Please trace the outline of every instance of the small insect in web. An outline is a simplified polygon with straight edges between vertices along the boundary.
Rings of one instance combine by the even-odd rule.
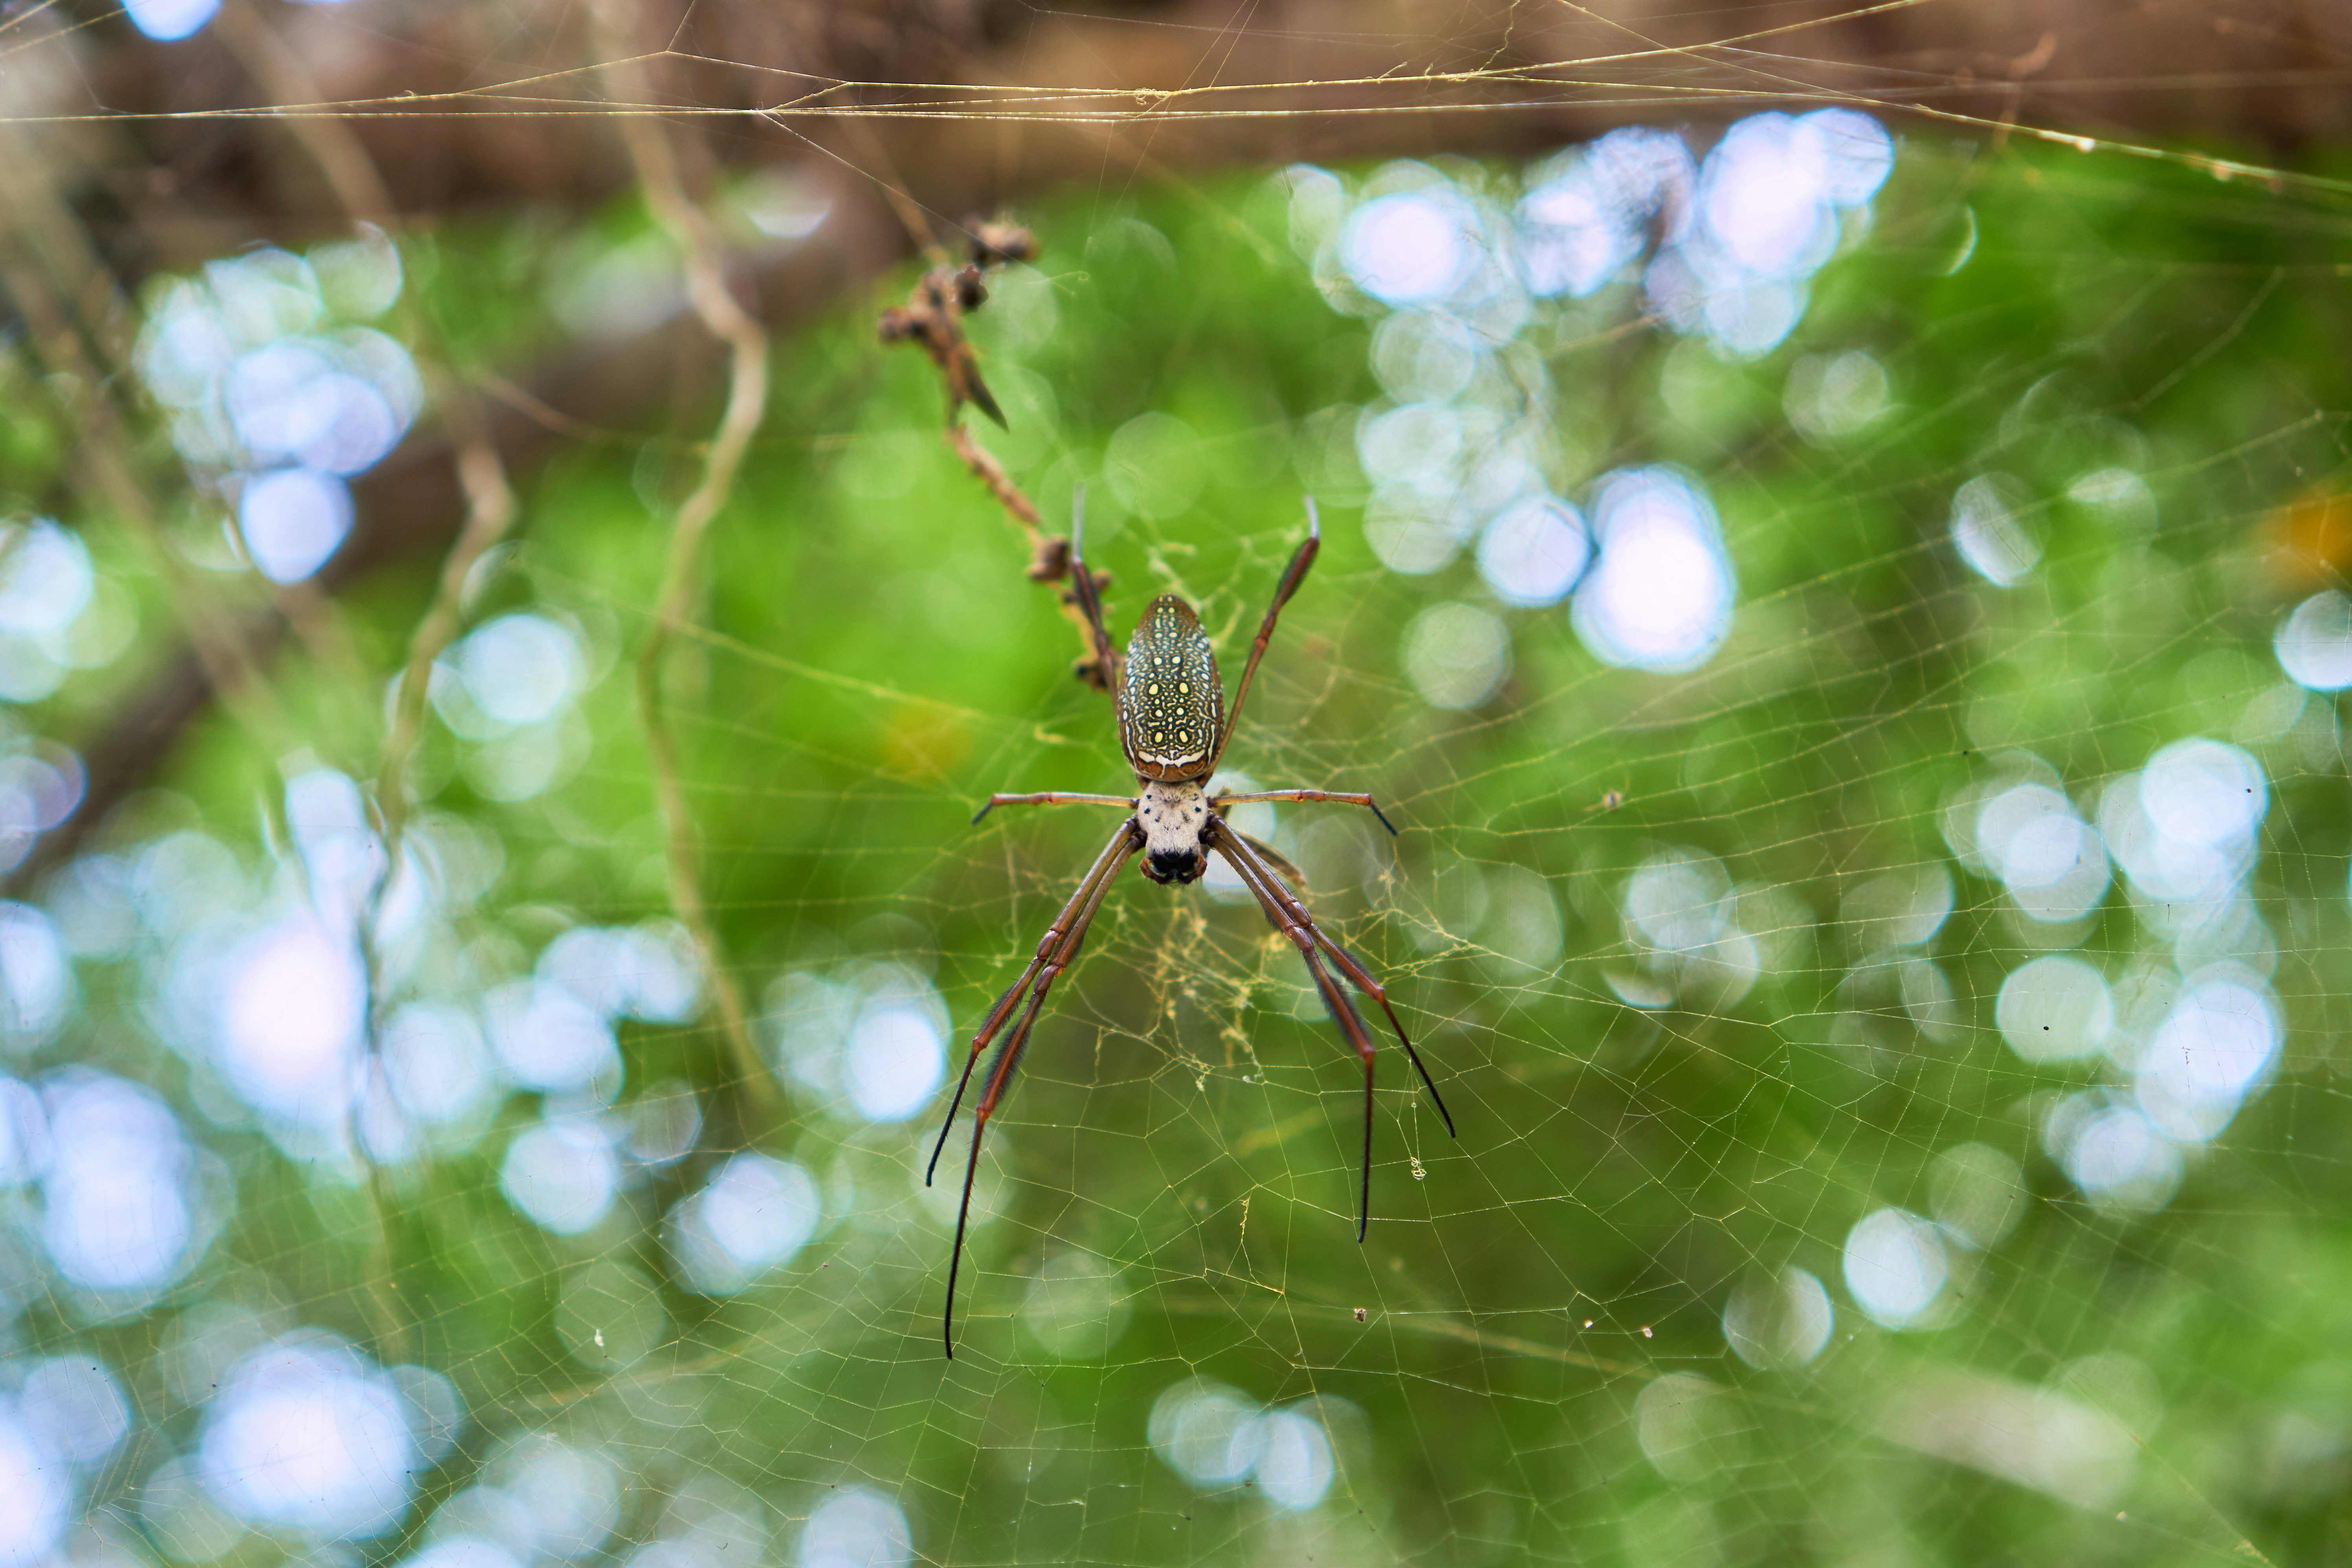
[[[1213,852],[1231,865],[1272,925],[1297,947],[1328,1013],[1363,1063],[1365,1091],[1358,1239],[1363,1241],[1368,1221],[1375,1056],[1372,1036],[1332,969],[1381,1006],[1452,1137],[1454,1124],[1379,981],[1321,929],[1283,875],[1300,879],[1281,855],[1228,825],[1229,807],[1253,802],[1328,802],[1363,806],[1394,835],[1370,795],[1300,788],[1236,794],[1207,792],[1282,610],[1299,585],[1319,550],[1319,522],[1311,498],[1307,504],[1310,530],[1280,577],[1227,711],[1212,645],[1192,607],[1170,594],[1148,605],[1122,662],[1106,630],[1097,590],[1079,554],[1084,492],[1079,492],[1071,539],[1071,583],[1112,689],[1122,751],[1138,784],[1137,796],[1067,793],[994,794],[973,823],[1001,805],[1087,805],[1114,806],[1129,812],[1045,934],[1028,965],[990,1010],[977,1034],[925,1176],[929,1184],[978,1060],[1020,1008],[1019,1018],[996,1049],[976,1110],[943,1311],[943,1339],[951,1360],[954,1293],[982,1134],[1011,1081],[1051,985],[1073,963],[1118,870],[1140,852],[1144,877],[1159,884],[1191,884],[1204,873]]]

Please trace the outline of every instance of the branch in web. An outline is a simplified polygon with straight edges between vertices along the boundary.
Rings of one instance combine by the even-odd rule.
[[[344,214],[362,233],[373,222],[394,231],[399,224],[395,203],[374,161],[343,116],[306,111],[279,117],[305,154],[317,165]],[[218,16],[217,29],[233,57],[275,106],[320,103],[325,97],[303,58],[247,0],[228,0]],[[354,691],[362,688],[360,661],[337,605],[312,580],[269,585],[285,620],[318,666],[346,677],[335,689]],[[394,308],[403,337],[414,347],[422,345],[425,324],[410,290],[403,289]],[[396,859],[388,854],[386,876],[379,880],[377,898]]]
[[[1006,421],[981,374],[977,355],[963,329],[963,316],[986,304],[986,273],[1009,262],[1031,260],[1038,251],[1033,234],[1014,225],[972,218],[965,226],[971,237],[968,262],[961,267],[944,264],[927,269],[903,304],[882,311],[877,332],[885,344],[909,342],[921,345],[941,375],[947,394],[945,440],[1025,537],[1031,558],[1024,574],[1034,584],[1060,583],[1068,579],[1071,553],[1067,537],[1046,534],[1039,510],[959,416],[968,402],[1003,427]],[[1077,630],[1083,650],[1073,673],[1097,690],[1109,690],[1109,676],[1095,651],[1090,627],[1073,591],[1056,595],[1063,612]],[[1111,582],[1107,574],[1095,574],[1098,592]]]
[[[701,951],[743,1096],[764,1115],[775,1112],[779,1094],[751,1040],[744,1005],[712,925],[700,885],[693,830],[681,784],[676,744],[665,708],[662,676],[665,657],[696,589],[704,536],[728,499],[751,441],[764,415],[768,393],[768,333],[728,287],[723,249],[705,214],[687,196],[667,133],[654,118],[624,113],[616,121],[654,216],[683,256],[688,299],[698,319],[729,350],[730,375],[728,396],[698,481],[675,516],[654,615],[637,655],[636,688],[663,824],[672,904]],[[621,0],[598,0],[593,14],[614,99],[628,103],[649,100],[642,73],[624,41],[633,13]]]
[[[467,499],[467,511],[458,539],[445,559],[433,599],[413,633],[375,788],[383,844],[382,864],[361,924],[362,957],[367,984],[367,1031],[373,1074],[383,1073],[380,1031],[384,1002],[379,936],[385,902],[403,862],[403,837],[406,817],[406,768],[420,737],[433,666],[461,628],[462,588],[476,561],[509,530],[519,510],[503,466],[468,392],[454,389],[446,400],[454,429],[457,474]],[[387,1198],[378,1166],[370,1159],[368,1190],[378,1209],[378,1233],[388,1247]],[[388,1302],[379,1310],[404,1338],[404,1322]]]
[[[453,428],[456,468],[467,506],[458,539],[445,558],[433,599],[412,635],[376,790],[383,827],[388,884],[392,868],[397,865],[406,812],[405,769],[420,738],[433,667],[461,629],[463,587],[475,564],[509,529],[520,510],[501,458],[484,427],[479,409],[468,395],[453,388],[446,399]]]
[[[67,428],[78,432],[76,491],[99,496],[116,518],[129,525],[156,570],[173,611],[190,640],[185,655],[158,685],[173,688],[184,672],[194,674],[217,693],[239,727],[257,736],[286,736],[286,718],[248,646],[215,596],[204,589],[163,537],[157,504],[140,478],[140,467],[115,398],[129,385],[121,367],[102,356],[131,310],[58,184],[62,165],[37,155],[22,131],[0,128],[0,214],[6,214],[7,244],[0,248],[0,283],[23,320],[31,350],[49,372],[41,384]],[[53,288],[51,279],[87,279],[89,287],[71,292]],[[133,728],[121,738],[131,744],[147,731]]]
[[[457,542],[446,558],[434,596],[412,636],[393,719],[386,735],[376,790],[382,844],[380,866],[358,924],[358,947],[366,980],[366,1026],[371,1085],[383,1082],[381,1025],[387,1001],[381,937],[385,903],[403,863],[408,763],[420,737],[433,665],[462,627],[462,589],[473,565],[509,529],[519,512],[515,494],[470,390],[452,379],[443,393],[466,511]],[[301,113],[286,120],[293,138],[318,166],[354,227],[364,231],[373,218],[396,244],[403,224],[391,193],[371,154],[341,116]],[[304,60],[246,0],[229,0],[221,16],[221,30],[232,51],[275,103],[315,103],[322,97]],[[347,1142],[365,1167],[375,1236],[369,1268],[369,1300],[383,1360],[406,1356],[410,1325],[390,1282],[392,1196],[353,1124]],[[331,638],[349,654],[327,598],[308,582],[287,585],[278,595],[279,608],[314,647]],[[395,308],[402,335],[422,353],[433,339],[432,322],[405,289]],[[353,686],[363,686],[352,656]],[[352,1106],[354,1122],[364,1100]]]
[[[53,868],[69,859],[116,805],[145,784],[173,753],[176,742],[220,695],[237,721],[266,734],[270,694],[262,679],[290,631],[278,604],[236,612],[194,593],[181,600],[187,640],[156,657],[150,678],[110,707],[94,728],[72,739],[89,776],[81,803],[64,822],[38,837],[25,858],[0,882],[0,896],[25,897]],[[682,362],[698,363],[717,351],[666,324],[622,340],[583,345],[489,385],[509,387],[508,395],[478,405],[488,438],[518,484],[568,441],[637,420],[650,395],[671,384]],[[352,483],[356,518],[352,534],[314,579],[322,589],[341,594],[388,565],[450,547],[468,510],[448,413],[444,407],[438,432],[420,429],[383,462]],[[827,222],[823,238],[791,250],[758,273],[759,292],[771,330],[812,321],[843,293],[902,259],[903,241],[878,205],[844,199]],[[41,167],[38,158],[0,159],[0,206],[21,225],[26,207],[11,197],[8,176]],[[98,431],[86,417],[76,421],[85,450],[95,452]],[[159,570],[172,573],[178,563],[157,536]],[[118,307],[95,299],[77,302],[86,311]],[[118,376],[92,381],[100,387],[124,384]],[[81,336],[103,342],[104,333],[89,329]]]
[[[409,1357],[409,1321],[393,1286],[393,1200],[357,1127],[368,1094],[383,1087],[383,1066],[375,1041],[381,1013],[381,958],[375,931],[400,852],[396,765],[394,806],[383,836],[383,859],[358,922],[358,952],[367,981],[368,1089],[352,1099],[346,1116],[346,1145],[368,1176],[359,1187],[367,1201],[369,1229],[364,1300],[381,1362]],[[371,156],[337,115],[298,115],[289,121],[296,142],[319,168],[354,228],[366,228],[370,217],[395,225],[393,201]],[[273,103],[309,103],[320,96],[303,62],[243,0],[230,0],[218,28],[231,53]],[[340,673],[346,692],[365,689],[360,659],[330,600],[310,580],[274,586],[279,625],[298,633],[320,665]],[[225,693],[224,667],[252,653],[255,639],[222,637],[207,613],[207,624],[187,618],[213,688]],[[142,493],[129,509],[164,561],[172,554],[155,534],[152,513]],[[402,300],[403,337],[417,339],[416,312]],[[286,752],[290,736],[278,736],[269,752]],[[179,595],[179,573],[168,566]],[[308,878],[296,858],[297,877]]]
[[[510,528],[519,510],[504,466],[469,390],[452,380],[443,390],[466,512],[457,541],[444,563],[435,595],[414,632],[379,773],[376,803],[382,818],[384,868],[371,901],[367,923],[371,933],[400,859],[406,811],[405,768],[420,735],[432,665],[460,630],[462,587],[475,562]],[[285,116],[287,129],[320,169],[352,222],[363,227],[372,217],[397,236],[401,216],[375,162],[344,119],[330,113]],[[223,37],[246,69],[278,104],[319,102],[320,91],[303,60],[245,0],[230,0],[220,17]],[[404,289],[397,305],[404,334],[421,348],[431,323]],[[370,952],[371,995],[374,995],[373,955]]]

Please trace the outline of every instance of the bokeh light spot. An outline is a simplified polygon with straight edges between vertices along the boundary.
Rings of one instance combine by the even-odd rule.
[[[414,1482],[414,1452],[399,1393],[390,1379],[360,1353],[329,1336],[301,1331],[257,1351],[233,1369],[209,1410],[200,1442],[201,1463],[207,1484],[232,1512],[251,1522],[330,1538],[371,1538],[394,1526],[404,1514]]]
[[[1124,1331],[1129,1317],[1129,1291],[1122,1273],[1108,1261],[1080,1249],[1066,1249],[1051,1256],[1033,1276],[1021,1311],[1022,1323],[1037,1342],[1061,1359],[1098,1361],[1106,1357]]]
[[[257,570],[274,583],[290,584],[306,580],[323,566],[348,536],[352,521],[352,501],[341,479],[308,467],[277,468],[247,480],[238,500],[238,525],[245,547]]]
[[[1321,1423],[1295,1409],[1272,1410],[1261,1418],[1261,1442],[1255,1474],[1261,1494],[1277,1506],[1296,1512],[1315,1507],[1328,1492],[1336,1470],[1330,1440]]]
[[[1843,1251],[1843,1270],[1850,1292],[1865,1314],[1883,1326],[1898,1329],[1917,1325],[1931,1316],[1949,1278],[1949,1262],[1939,1230],[1932,1223],[1905,1210],[1884,1207],[1864,1217],[1850,1231]]]
[[[1788,1267],[1772,1275],[1752,1275],[1734,1289],[1723,1315],[1726,1340],[1741,1360],[1760,1369],[1797,1367],[1815,1360],[1828,1344],[1835,1316],[1825,1289],[1818,1278],[1802,1268]]]
[[[1457,603],[1443,603],[1421,611],[1408,626],[1403,637],[1402,660],[1406,675],[1421,697],[1433,707],[1452,710],[1474,709],[1484,704],[1499,687],[1510,669],[1510,637],[1500,621],[1484,609]]]
[[[2261,763],[2240,747],[2202,738],[2193,738],[2165,746],[2153,755],[2140,776],[2139,792],[2143,808],[2159,833],[2191,846],[2212,847],[2249,837],[2263,819],[2268,808],[2267,782]]]
[[[1696,668],[1711,657],[1729,632],[1737,583],[1721,542],[1714,508],[1694,480],[1676,469],[1651,468],[1618,471],[1601,479],[1592,506],[1598,556],[1573,595],[1573,625],[1589,650],[1609,664],[1658,671],[1679,671]]]
[[[1361,205],[1349,216],[1340,240],[1341,259],[1349,276],[1367,293],[1391,306],[1431,303],[1452,296],[1477,266],[1479,240],[1475,217],[1446,187],[1438,186],[1419,192],[1381,196]]]
[[[314,920],[299,919],[259,931],[229,956],[217,1035],[222,1067],[244,1100],[267,1113],[312,1127],[339,1128],[344,1122],[358,1087],[366,980],[357,953],[348,942],[336,941]]]
[[[2002,983],[1996,1005],[1996,1020],[2005,1040],[2022,1059],[2035,1063],[2072,1060],[2095,1054],[2105,1045],[2115,1022],[2113,997],[2105,978],[2088,962],[2067,954],[2049,954],[2032,960],[2011,972]]]
[[[154,41],[176,41],[190,37],[203,28],[218,11],[221,0],[125,0],[123,8],[138,30]]]
[[[610,1140],[600,1127],[583,1121],[567,1120],[542,1123],[523,1130],[509,1144],[499,1169],[499,1187],[517,1210],[551,1233],[570,1237],[593,1228],[611,1208],[618,1188],[619,1170]]]
[[[12,1402],[0,1396],[0,1568],[38,1568],[54,1561],[50,1554],[62,1537],[71,1509],[72,1497],[65,1477],[18,1416]]]
[[[29,522],[0,523],[0,631],[31,638],[60,633],[79,618],[91,600],[95,579],[88,551],[79,537],[45,517]]]
[[[801,1165],[753,1152],[734,1155],[714,1172],[704,1187],[672,1207],[669,1226],[671,1248],[691,1287],[706,1295],[728,1295],[743,1289],[771,1270],[784,1265],[814,1237],[823,1217],[823,1204],[816,1184]]]
[[[1475,553],[1481,574],[1504,603],[1521,607],[1541,607],[1558,603],[1575,584],[1591,561],[1593,549],[1581,515],[1571,506],[1549,495],[1528,498],[1497,515],[1484,530]]]
[[[499,724],[512,727],[535,725],[558,714],[583,687],[587,664],[577,639],[569,630],[546,617],[528,611],[496,617],[470,633],[455,652],[455,663],[475,708]]]
[[[1199,497],[1207,480],[1206,457],[1198,433],[1182,419],[1152,410],[1133,417],[1111,435],[1104,455],[1104,476],[1120,502],[1132,513],[1152,520],[1170,520],[1185,512]]]
[[[1965,482],[1955,495],[1948,527],[1952,540],[1964,563],[1988,581],[2003,588],[2022,582],[2041,559],[2042,544],[2020,515],[2027,503],[2021,484],[2005,475],[1982,475]]]
[[[2352,598],[2332,588],[2304,600],[2290,613],[2274,636],[2273,648],[2282,668],[2294,683],[2315,691],[2332,692],[2352,687]]]
[[[861,1115],[875,1121],[899,1121],[913,1116],[928,1103],[945,1076],[946,1056],[941,1032],[927,1010],[908,1006],[887,1006],[866,1010],[853,1030],[845,1053],[844,1079],[849,1103]]]
[[[19,1419],[40,1438],[44,1447],[79,1470],[94,1470],[105,1463],[130,1433],[133,1413],[120,1384],[103,1362],[85,1354],[46,1358],[26,1367],[17,1394]]]
[[[905,1512],[894,1500],[871,1488],[849,1487],[830,1493],[803,1528],[795,1557],[796,1568],[908,1568],[913,1561],[912,1532]]]
[[[1735,1457],[1734,1446],[1745,1422],[1730,1392],[1706,1379],[1685,1372],[1673,1372],[1645,1384],[1634,1399],[1633,1426],[1641,1449],[1661,1474],[1675,1481],[1697,1481],[1717,1471]]]
[[[104,1292],[146,1292],[168,1283],[187,1266],[197,1218],[184,1184],[193,1155],[177,1118],[160,1098],[143,1088],[85,1069],[71,1069],[48,1082],[43,1098],[54,1152],[43,1178],[42,1239],[63,1277],[76,1285]]]

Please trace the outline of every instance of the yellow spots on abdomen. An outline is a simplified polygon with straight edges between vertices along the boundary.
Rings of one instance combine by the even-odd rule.
[[[1122,731],[1131,763],[1160,777],[1176,776],[1206,760],[1219,731],[1222,693],[1217,682],[1213,649],[1190,608],[1172,596],[1162,596],[1147,610],[1129,647],[1126,677],[1121,686]]]

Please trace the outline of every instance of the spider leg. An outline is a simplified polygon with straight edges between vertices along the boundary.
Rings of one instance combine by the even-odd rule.
[[[1308,884],[1302,871],[1286,857],[1261,840],[1231,828],[1228,823],[1228,828],[1289,884],[1304,892]]]
[[[974,1068],[990,1042],[1003,1027],[1023,992],[1086,913],[1089,898],[1097,898],[1139,844],[1131,820],[1123,825],[1084,877],[1039,943],[1034,956],[1013,984],[997,1000],[976,1033],[956,1092],[926,1172],[926,1186],[931,1184],[938,1162]]]
[[[1319,928],[1302,900],[1291,894],[1260,860],[1253,866],[1243,867],[1245,881],[1253,869],[1266,886],[1265,896],[1286,907],[1354,985],[1380,1005],[1410,1060],[1420,1074],[1451,1137],[1458,1137],[1451,1114],[1388,999],[1385,988],[1372,976],[1367,968]],[[1226,838],[1239,841],[1237,845],[1228,845],[1228,858],[1241,868],[1244,859],[1256,861],[1257,846],[1228,826],[1223,830]]]
[[[1329,1014],[1363,1062],[1365,1076],[1363,1151],[1360,1167],[1359,1242],[1364,1239],[1368,1225],[1370,1165],[1371,1159],[1376,1051],[1370,1037],[1354,1005],[1322,964],[1312,927],[1297,921],[1259,879],[1259,873],[1244,863],[1236,853],[1229,831],[1211,838],[1213,847],[1233,862],[1270,921],[1297,946]]]
[[[1132,810],[1136,803],[1133,798],[1098,794],[1049,792],[1031,794],[994,794],[971,820],[975,826],[998,805],[1115,805]]]
[[[1335,803],[1362,806],[1368,809],[1394,837],[1399,832],[1381,810],[1370,793],[1341,793],[1303,788],[1239,794],[1224,794],[1217,796],[1214,804],[1220,806],[1257,802]]]
[[[971,1195],[976,1182],[977,1162],[985,1127],[1013,1075],[1049,990],[1055,980],[1075,960],[1117,870],[1143,846],[1142,836],[1129,823],[1098,864],[1079,892],[1085,901],[1047,962],[1036,969],[1036,978],[1019,1022],[998,1048],[978,1105],[953,1244],[942,1321],[943,1344],[948,1360],[953,1360],[952,1309]],[[993,1013],[992,1027],[999,1024],[1014,994],[1009,991]],[[968,1082],[971,1065],[968,1062],[964,1080]],[[963,1084],[960,1083],[957,1099],[960,1103]],[[975,1060],[981,1045],[975,1042]]]
[[[1252,649],[1238,683],[1223,733],[1218,737],[1214,755],[1220,757],[1234,731],[1244,700],[1255,671],[1273,635],[1280,612],[1296,592],[1319,550],[1319,517],[1311,496],[1305,500],[1309,524],[1309,534],[1296,551],[1282,577],[1253,643]]]

